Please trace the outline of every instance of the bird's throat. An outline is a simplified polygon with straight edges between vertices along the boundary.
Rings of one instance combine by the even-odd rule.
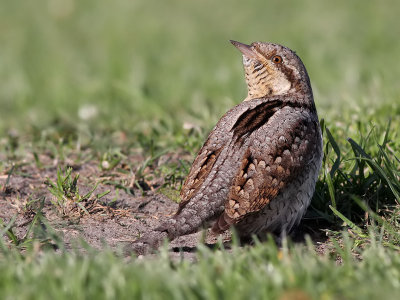
[[[260,68],[249,66],[247,69],[245,66],[246,79],[248,90],[248,94],[245,100],[246,101],[257,98],[268,96],[272,96],[281,95],[285,94],[291,89],[292,85],[288,79],[282,74],[273,73],[264,66]]]

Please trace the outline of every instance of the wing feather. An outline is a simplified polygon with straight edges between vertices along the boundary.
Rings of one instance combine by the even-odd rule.
[[[190,200],[199,190],[207,177],[210,173],[224,148],[232,142],[232,137],[237,142],[243,141],[246,136],[263,125],[274,113],[277,107],[282,106],[282,102],[279,98],[268,101],[261,101],[257,104],[249,105],[246,102],[247,107],[241,104],[227,113],[218,123],[208,137],[206,141],[200,150],[182,187],[180,194],[181,201],[177,213],[178,215]],[[232,117],[235,122],[232,124],[231,128],[227,128],[227,122],[232,122]],[[235,116],[230,115],[236,112]],[[234,110],[240,110],[239,113]]]
[[[246,215],[258,212],[275,199],[280,192],[286,187],[289,182],[296,179],[306,164],[311,162],[317,146],[316,142],[310,142],[316,140],[314,136],[319,134],[318,121],[305,117],[308,115],[301,115],[302,117],[295,119],[287,120],[281,123],[273,134],[265,135],[265,128],[259,128],[260,132],[255,132],[250,136],[247,137],[249,146],[243,156],[241,165],[236,174],[229,192],[224,211],[215,224],[213,228],[213,232],[222,232],[241,221]],[[262,136],[265,142],[259,140]]]

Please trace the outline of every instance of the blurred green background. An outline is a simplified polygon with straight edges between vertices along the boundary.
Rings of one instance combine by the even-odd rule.
[[[80,176],[80,183],[89,188],[95,182],[117,191],[110,204],[118,199],[120,190],[132,194],[132,184],[143,192],[140,182],[163,182],[158,191],[177,201],[180,187],[192,160],[208,132],[225,112],[245,98],[246,90],[240,53],[229,43],[230,38],[241,42],[268,41],[282,44],[296,51],[306,66],[310,76],[319,115],[331,132],[324,130],[324,162],[309,213],[312,220],[327,220],[334,230],[346,230],[343,236],[329,230],[324,233],[333,237],[326,244],[327,257],[314,254],[313,246],[295,252],[279,249],[269,243],[226,252],[199,248],[198,264],[170,262],[166,253],[159,258],[129,263],[106,253],[86,256],[56,254],[45,255],[35,251],[39,235],[28,238],[34,250],[15,255],[0,246],[0,295],[7,299],[32,298],[90,298],[134,298],[170,295],[174,298],[240,298],[249,297],[289,299],[293,298],[336,299],[399,299],[399,231],[400,83],[400,0],[273,1],[257,0],[166,0],[0,0],[0,174],[3,179],[0,194],[5,196],[11,174],[32,189],[32,195],[19,194],[18,187],[11,186],[8,192],[16,197],[16,204],[33,203],[44,190],[44,184],[33,187],[24,177],[56,176],[55,166],[79,166],[89,162],[91,174]],[[366,201],[379,215],[360,208],[359,199]],[[167,158],[174,153],[178,153],[176,160]],[[7,226],[13,233],[13,220]],[[335,246],[333,250],[328,248],[332,240]],[[350,145],[348,136],[356,141]],[[27,212],[28,204],[21,211]]]
[[[305,63],[310,75],[320,116],[339,125],[346,122],[345,130],[360,118],[374,117],[377,109],[384,124],[387,117],[399,115],[400,38],[400,1],[315,1],[263,1],[259,0],[239,1],[218,1],[92,0],[50,0],[24,1],[1,0],[0,17],[0,131],[2,136],[11,130],[22,134],[58,127],[87,136],[97,133],[121,131],[134,135],[138,132],[145,133],[162,122],[166,132],[180,130],[185,122],[210,129],[224,112],[244,99],[246,92],[240,54],[228,41],[232,39],[247,43],[255,41],[269,41],[283,44],[295,50]]]

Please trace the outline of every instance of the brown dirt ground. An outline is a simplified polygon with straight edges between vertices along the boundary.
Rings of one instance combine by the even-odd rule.
[[[134,179],[125,174],[110,171],[106,172],[102,171],[97,163],[90,161],[81,165],[74,165],[72,159],[64,161],[64,165],[69,165],[73,167],[73,174],[79,173],[80,177],[78,183],[80,194],[86,193],[95,182],[100,182],[95,193],[101,193],[110,189],[110,193],[87,207],[90,214],[81,213],[73,206],[64,217],[50,201],[55,198],[49,191],[45,184],[46,178],[56,181],[58,161],[52,161],[49,157],[42,155],[39,160],[47,167],[37,168],[33,161],[33,156],[29,156],[25,159],[26,163],[13,172],[6,186],[8,177],[6,173],[9,169],[0,174],[0,217],[6,225],[16,214],[16,220],[13,227],[14,231],[19,238],[23,237],[35,214],[35,210],[26,206],[29,200],[45,197],[43,214],[51,226],[63,239],[67,249],[80,247],[79,239],[83,239],[92,247],[99,249],[106,247],[113,249],[120,249],[136,240],[140,236],[149,232],[158,225],[160,220],[172,215],[177,210],[177,204],[161,193],[157,189],[161,184],[162,179],[156,179],[151,182],[142,183],[147,191],[143,192],[133,184]],[[306,234],[310,235],[318,252],[323,253],[328,249],[326,234],[315,221],[304,220],[292,238],[296,242],[303,242]],[[202,232],[181,237],[175,240],[170,245],[170,251],[171,255],[193,259],[196,247]],[[116,191],[115,185],[105,185],[106,178],[111,178],[131,182],[131,195],[123,190]],[[216,243],[217,239],[207,233],[206,243],[211,246]],[[161,157],[160,160],[170,160],[179,159],[177,154],[167,154],[167,157]],[[144,160],[141,155],[129,157],[129,161],[134,162]],[[230,234],[226,233],[222,238],[229,246]],[[106,205],[113,202],[112,208]]]

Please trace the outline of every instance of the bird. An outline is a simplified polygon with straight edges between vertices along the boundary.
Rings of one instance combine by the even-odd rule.
[[[254,42],[249,45],[231,40],[232,44],[241,52],[248,94],[243,101],[228,111],[218,122],[197,154],[180,192],[181,201],[175,215],[166,220],[152,232],[139,239],[136,248],[140,253],[149,247],[155,249],[160,246],[164,239],[171,241],[180,236],[196,232],[203,228],[211,227],[211,233],[218,235],[233,227],[240,238],[270,234],[277,236],[286,235],[299,224],[311,201],[322,163],[323,153],[322,134],[309,77],[304,64],[294,51],[282,45],[265,42]]]

